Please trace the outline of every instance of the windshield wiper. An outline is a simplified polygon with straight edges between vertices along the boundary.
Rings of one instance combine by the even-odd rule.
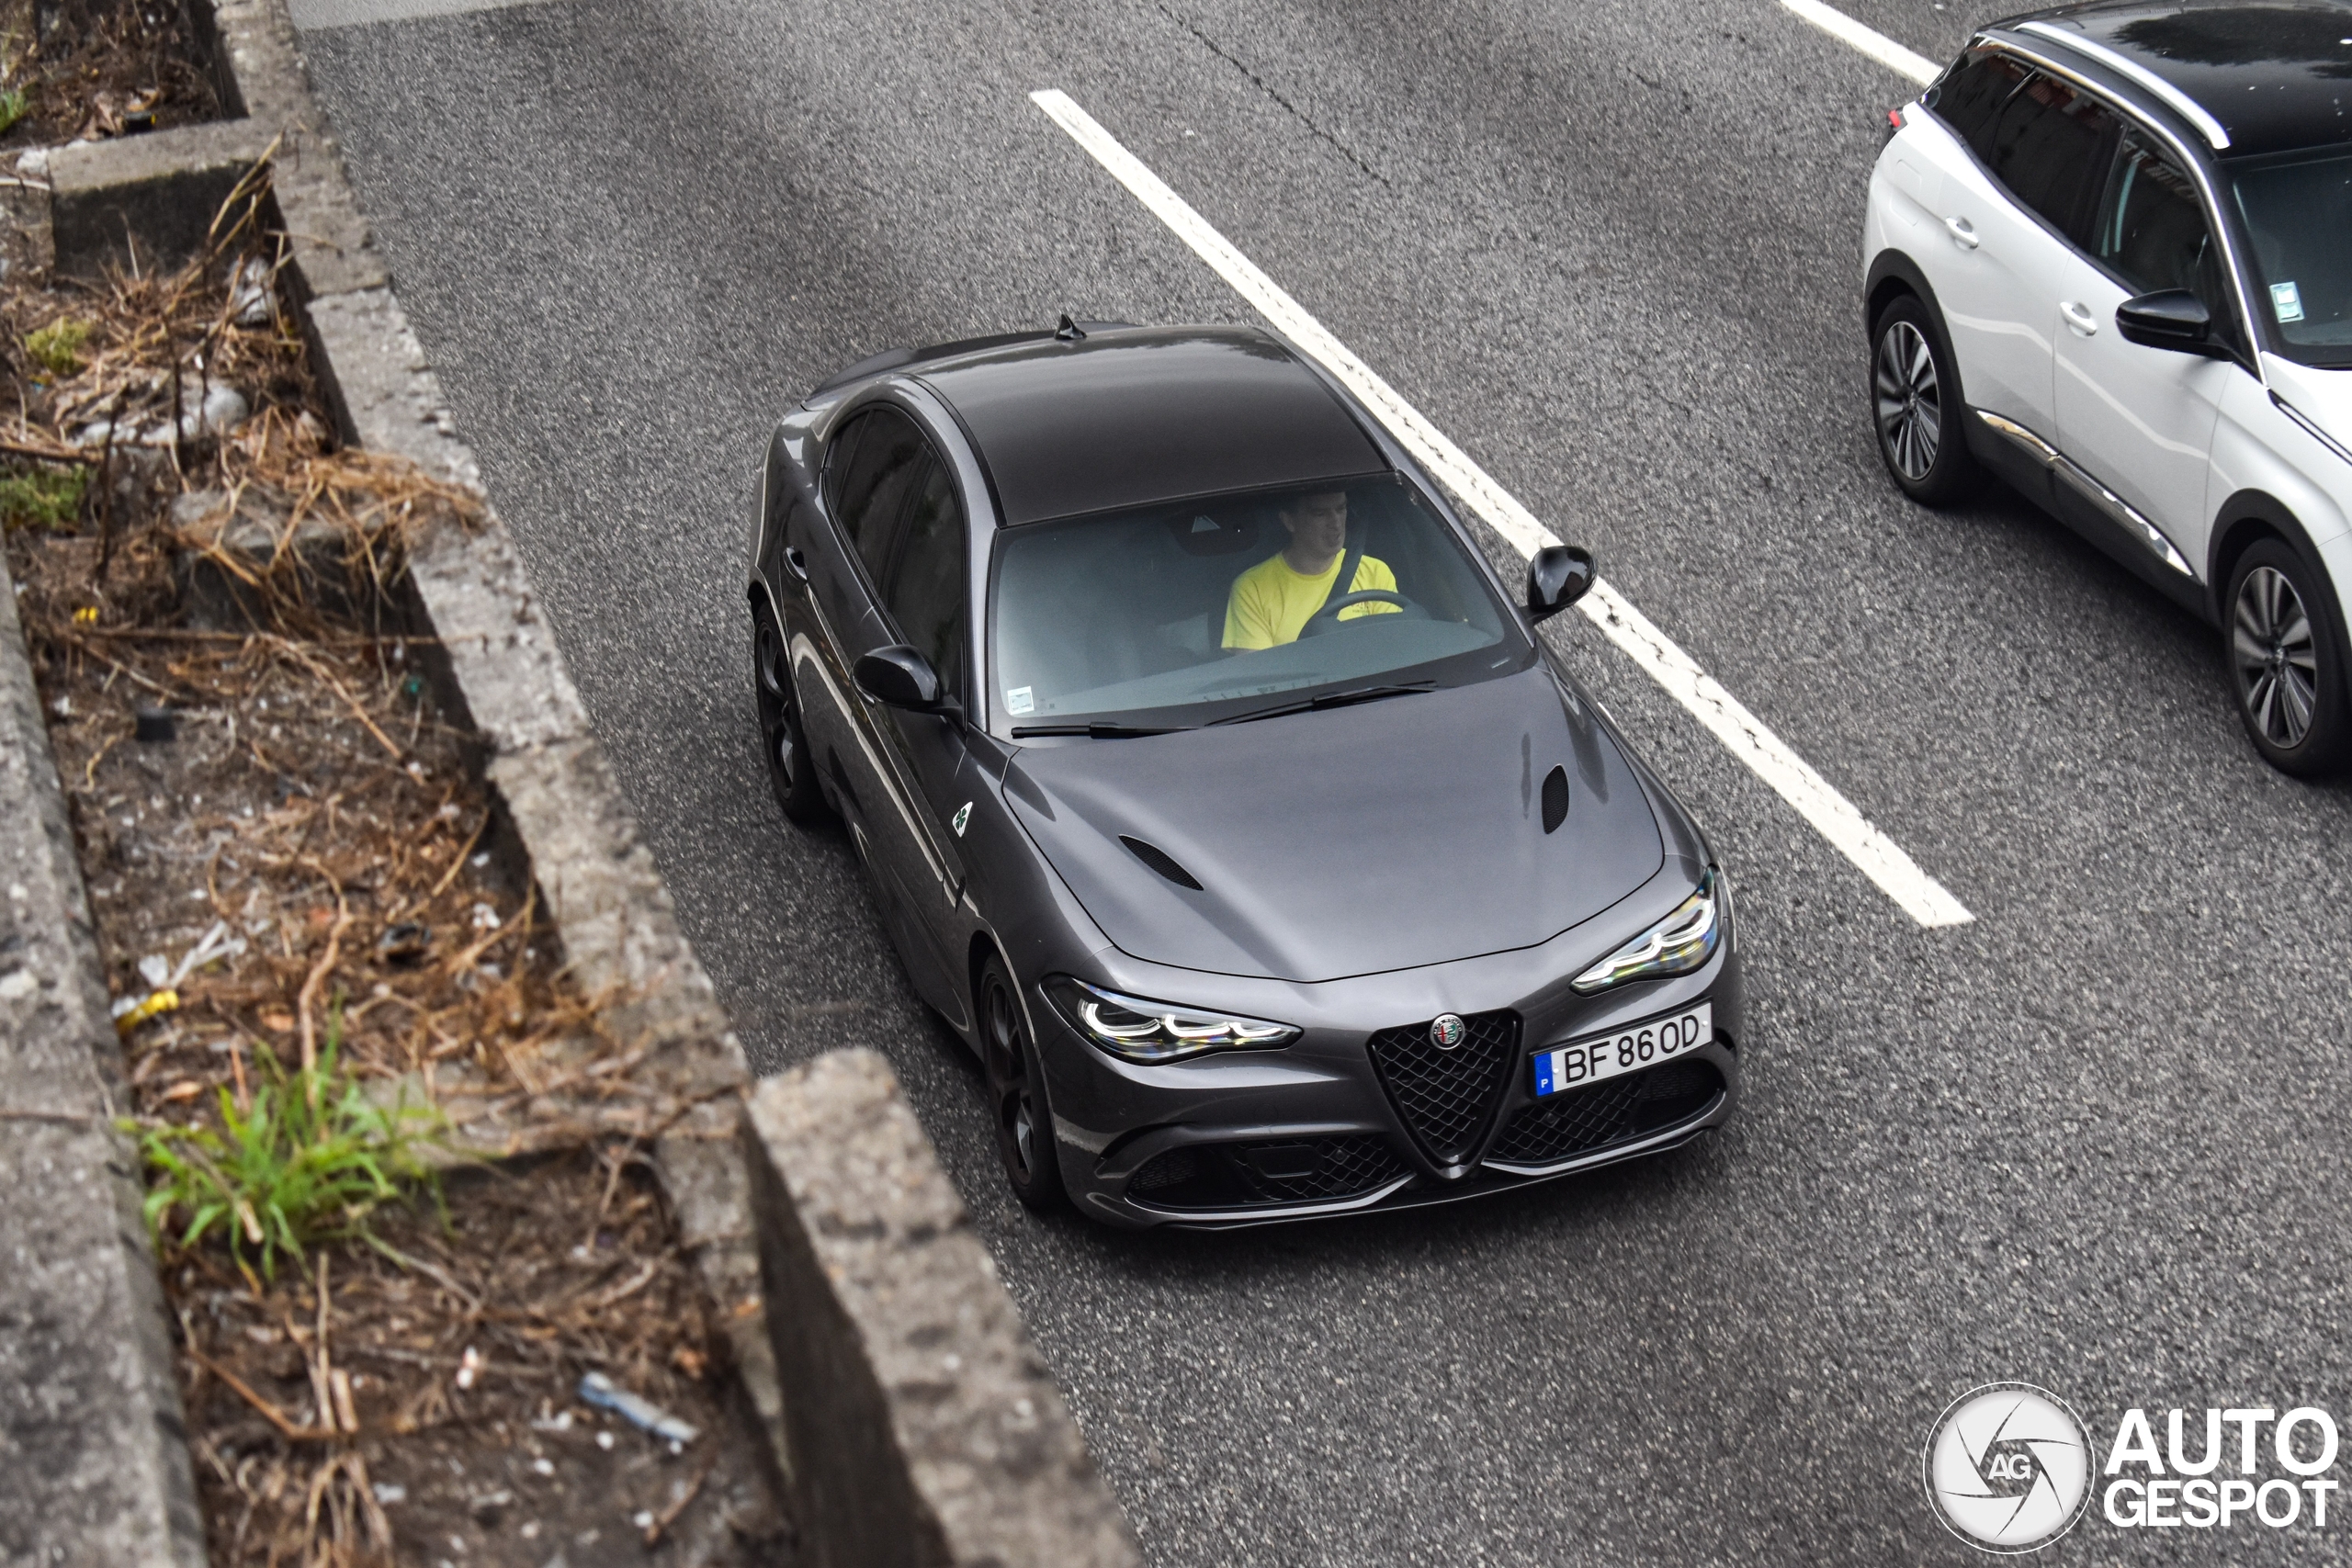
[[[1191,726],[1148,727],[1098,721],[1094,722],[1025,726],[1015,726],[1009,732],[1013,739],[1023,739],[1034,737],[1080,736],[1096,739],[1119,739],[1147,737],[1176,732]]]
[[[1323,694],[1306,700],[1276,705],[1212,720],[1212,724],[1227,724],[1250,721],[1335,707],[1403,694],[1424,693],[1437,689],[1434,681],[1417,682],[1372,685]]]

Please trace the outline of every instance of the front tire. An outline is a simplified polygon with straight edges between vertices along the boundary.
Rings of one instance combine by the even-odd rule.
[[[2265,538],[2247,549],[2232,570],[2226,600],[2225,647],[2233,696],[2249,738],[2266,761],[2287,774],[2308,777],[2339,772],[2352,753],[2352,724],[2347,724],[2345,654],[2323,596],[2329,589],[2295,549],[2278,538]]]
[[[1001,959],[992,955],[982,968],[978,1002],[987,1091],[1001,1163],[1015,1197],[1026,1207],[1040,1213],[1059,1211],[1067,1201],[1042,1074],[1010,974]]]
[[[1960,498],[1974,486],[1979,471],[1966,442],[1959,379],[1943,345],[1944,338],[1929,310],[1918,299],[1905,294],[1891,301],[1878,318],[1871,333],[1871,403],[1878,446],[1891,478],[1914,502],[1939,507]]]
[[[752,645],[753,685],[763,761],[775,797],[786,818],[804,824],[820,819],[828,810],[806,741],[786,647],[774,617],[763,609],[756,612]]]

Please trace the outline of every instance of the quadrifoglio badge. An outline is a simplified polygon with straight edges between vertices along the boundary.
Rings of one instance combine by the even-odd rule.
[[[2119,1529],[2327,1529],[2337,1490],[2338,1427],[2329,1412],[2316,1407],[2238,1406],[2125,1411],[2108,1439],[2100,1443],[2063,1398],[2032,1385],[2007,1382],[1968,1391],[1946,1408],[1930,1428],[1922,1464],[1928,1495],[1938,1516],[1953,1533],[1982,1551],[1997,1553],[2034,1552],[2058,1540],[2088,1514]]]

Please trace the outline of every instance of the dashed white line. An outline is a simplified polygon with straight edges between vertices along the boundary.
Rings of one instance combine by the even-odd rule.
[[[1325,367],[1367,405],[1407,449],[1512,546],[1525,555],[1562,541],[1063,92],[1045,88],[1030,95],[1034,102],[1289,340]],[[1577,604],[1599,628],[1915,920],[1928,928],[1959,924],[1973,919],[1964,907],[1609,583],[1598,580]]]
[[[1942,67],[1818,0],[1781,0],[1781,4],[1789,11],[1874,60],[1924,85],[1940,74]]]

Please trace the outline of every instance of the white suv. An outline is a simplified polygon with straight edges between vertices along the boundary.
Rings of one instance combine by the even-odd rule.
[[[2273,766],[2304,775],[2352,765],[2346,590],[2352,590],[2352,6],[2132,1],[2075,7],[1989,27],[1921,97],[1889,116],[1894,130],[1872,174],[1863,243],[1875,423],[1888,471],[1908,495],[1931,505],[1958,497],[1983,468],[1993,470],[2223,631],[2228,671],[2249,736]]]

